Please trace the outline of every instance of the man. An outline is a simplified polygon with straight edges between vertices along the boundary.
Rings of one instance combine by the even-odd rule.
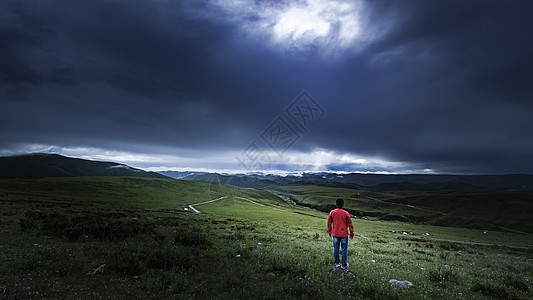
[[[337,208],[331,211],[328,217],[327,224],[327,230],[330,237],[333,236],[334,257],[335,267],[345,269],[348,267],[347,257],[348,253],[348,227],[350,231],[350,238],[353,239],[354,235],[354,230],[353,226],[352,221],[348,212],[343,209],[344,201],[342,198],[338,198],[336,201]],[[342,249],[342,266],[339,258],[339,243]]]

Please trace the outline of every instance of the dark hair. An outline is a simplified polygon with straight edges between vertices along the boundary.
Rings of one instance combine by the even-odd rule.
[[[336,204],[337,208],[342,208],[344,204],[344,200],[341,198],[337,198],[336,200]]]

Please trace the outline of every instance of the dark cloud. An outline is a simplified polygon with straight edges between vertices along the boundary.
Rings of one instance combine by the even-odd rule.
[[[344,98],[353,103],[339,103],[342,111],[335,120],[336,128],[347,128],[337,133],[333,131],[326,143],[335,143],[344,149],[369,155],[378,154],[394,160],[416,162],[442,170],[466,172],[477,170],[481,172],[530,172],[532,165],[531,147],[532,135],[526,128],[533,128],[533,121],[527,116],[532,114],[532,89],[527,85],[533,78],[523,68],[531,68],[531,39],[524,34],[524,28],[532,28],[531,18],[527,18],[528,4],[524,2],[511,6],[486,2],[469,3],[466,8],[460,3],[447,2],[429,6],[416,2],[416,7],[398,7],[396,25],[390,34],[370,47],[342,71],[337,78],[345,88]]]
[[[533,172],[532,98],[533,40],[527,33],[533,26],[530,1],[503,2],[499,1],[366,1],[362,26],[367,32],[364,41],[330,55],[323,55],[324,47],[271,45],[266,35],[256,34],[263,16],[250,11],[236,15],[210,1],[185,2],[133,1],[93,1],[3,1],[0,5],[0,99],[2,105],[0,126],[1,147],[6,150],[22,144],[92,147],[124,151],[172,151],[176,149],[205,149],[221,151],[239,151],[260,137],[261,132],[278,116],[286,116],[285,107],[303,90],[307,90],[326,111],[325,117],[312,123],[290,150],[311,152],[316,148],[403,163],[405,169],[432,169],[443,172],[490,173]],[[361,170],[365,166],[332,162],[329,168]],[[380,171],[378,165],[367,170]]]

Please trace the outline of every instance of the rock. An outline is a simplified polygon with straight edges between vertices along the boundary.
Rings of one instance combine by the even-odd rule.
[[[98,267],[89,271],[87,274],[89,276],[93,276],[97,275],[101,273],[104,273],[106,264],[103,264]]]
[[[350,270],[346,270],[344,273],[345,276],[350,277],[356,277],[356,274],[351,272]]]
[[[335,267],[334,265],[333,270],[333,272],[337,274],[339,274],[348,277],[354,277],[357,276],[353,273],[347,268],[343,269],[339,267]]]
[[[393,279],[392,279],[388,281],[393,285],[398,286],[404,288],[409,288],[414,286],[414,284],[406,280],[402,281],[397,280]]]

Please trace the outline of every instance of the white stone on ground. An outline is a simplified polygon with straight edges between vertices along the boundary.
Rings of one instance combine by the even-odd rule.
[[[409,288],[414,286],[414,284],[406,280],[405,281],[401,281],[393,279],[392,279],[388,281],[393,285],[395,285],[404,288]]]

